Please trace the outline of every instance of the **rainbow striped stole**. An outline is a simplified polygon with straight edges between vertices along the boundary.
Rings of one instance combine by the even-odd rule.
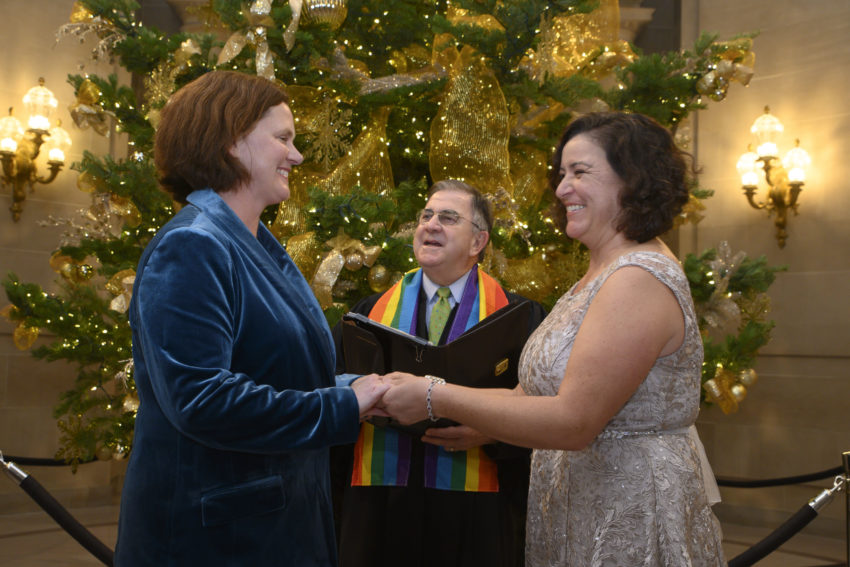
[[[380,428],[364,422],[355,446],[352,479],[352,486],[407,486],[409,474],[412,438],[389,428]],[[425,444],[425,487],[437,489],[482,492],[499,492],[496,464],[478,447],[466,451],[448,452],[438,446]],[[508,304],[507,296],[497,282],[478,267],[467,279],[462,298],[447,338],[451,341],[481,320]],[[416,269],[409,272],[398,282],[381,296],[368,315],[370,319],[415,335],[419,292],[422,280],[422,270]]]

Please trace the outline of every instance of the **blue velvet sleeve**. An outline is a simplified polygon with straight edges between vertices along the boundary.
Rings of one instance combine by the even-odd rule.
[[[198,442],[217,449],[262,453],[271,453],[349,443],[356,439],[359,423],[359,409],[351,388],[331,387],[333,376],[321,377],[314,360],[322,354],[298,320],[304,316],[291,309],[292,298],[286,296],[286,285],[269,285],[265,272],[278,268],[272,264],[255,267],[228,244],[203,231],[191,228],[176,228],[163,236],[140,269],[131,314],[137,363],[137,381],[148,379],[157,405],[172,426]]]

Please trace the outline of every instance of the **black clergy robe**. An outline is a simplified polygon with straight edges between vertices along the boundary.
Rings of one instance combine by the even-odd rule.
[[[484,452],[497,463],[500,492],[496,493],[439,490],[424,487],[424,443],[413,438],[409,480],[407,487],[367,486],[351,486],[353,444],[332,448],[332,480],[339,546],[340,567],[518,567],[524,565],[524,534],[530,458],[530,450],[499,443],[487,445]],[[421,288],[417,316],[417,335],[426,339],[425,308],[427,300]],[[338,324],[333,332],[337,350],[337,373],[345,373],[341,328]],[[382,294],[377,294],[363,299],[351,311],[367,316]],[[530,335],[547,313],[533,301],[528,327]],[[439,344],[445,343],[458,308],[454,305]],[[509,303],[524,301],[523,297],[506,292]]]

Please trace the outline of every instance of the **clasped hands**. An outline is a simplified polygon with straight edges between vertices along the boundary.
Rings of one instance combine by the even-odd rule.
[[[372,416],[391,417],[404,425],[420,422],[429,418],[426,403],[426,398],[430,380],[426,378],[402,372],[393,372],[385,375],[369,374],[355,380],[351,386],[354,390],[359,404],[361,421]],[[451,451],[468,449],[494,441],[476,430],[464,425],[427,429],[421,440],[436,445],[442,446]]]

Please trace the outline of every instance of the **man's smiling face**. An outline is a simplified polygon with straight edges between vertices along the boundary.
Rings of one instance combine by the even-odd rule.
[[[439,285],[449,285],[459,278],[476,263],[480,251],[488,241],[486,232],[481,231],[469,220],[474,218],[472,207],[472,197],[464,192],[447,189],[434,193],[429,199],[425,207],[435,213],[428,222],[418,225],[413,240],[414,254],[418,262],[430,279]],[[455,226],[443,226],[439,221],[438,214],[444,211],[453,211],[463,217]]]

